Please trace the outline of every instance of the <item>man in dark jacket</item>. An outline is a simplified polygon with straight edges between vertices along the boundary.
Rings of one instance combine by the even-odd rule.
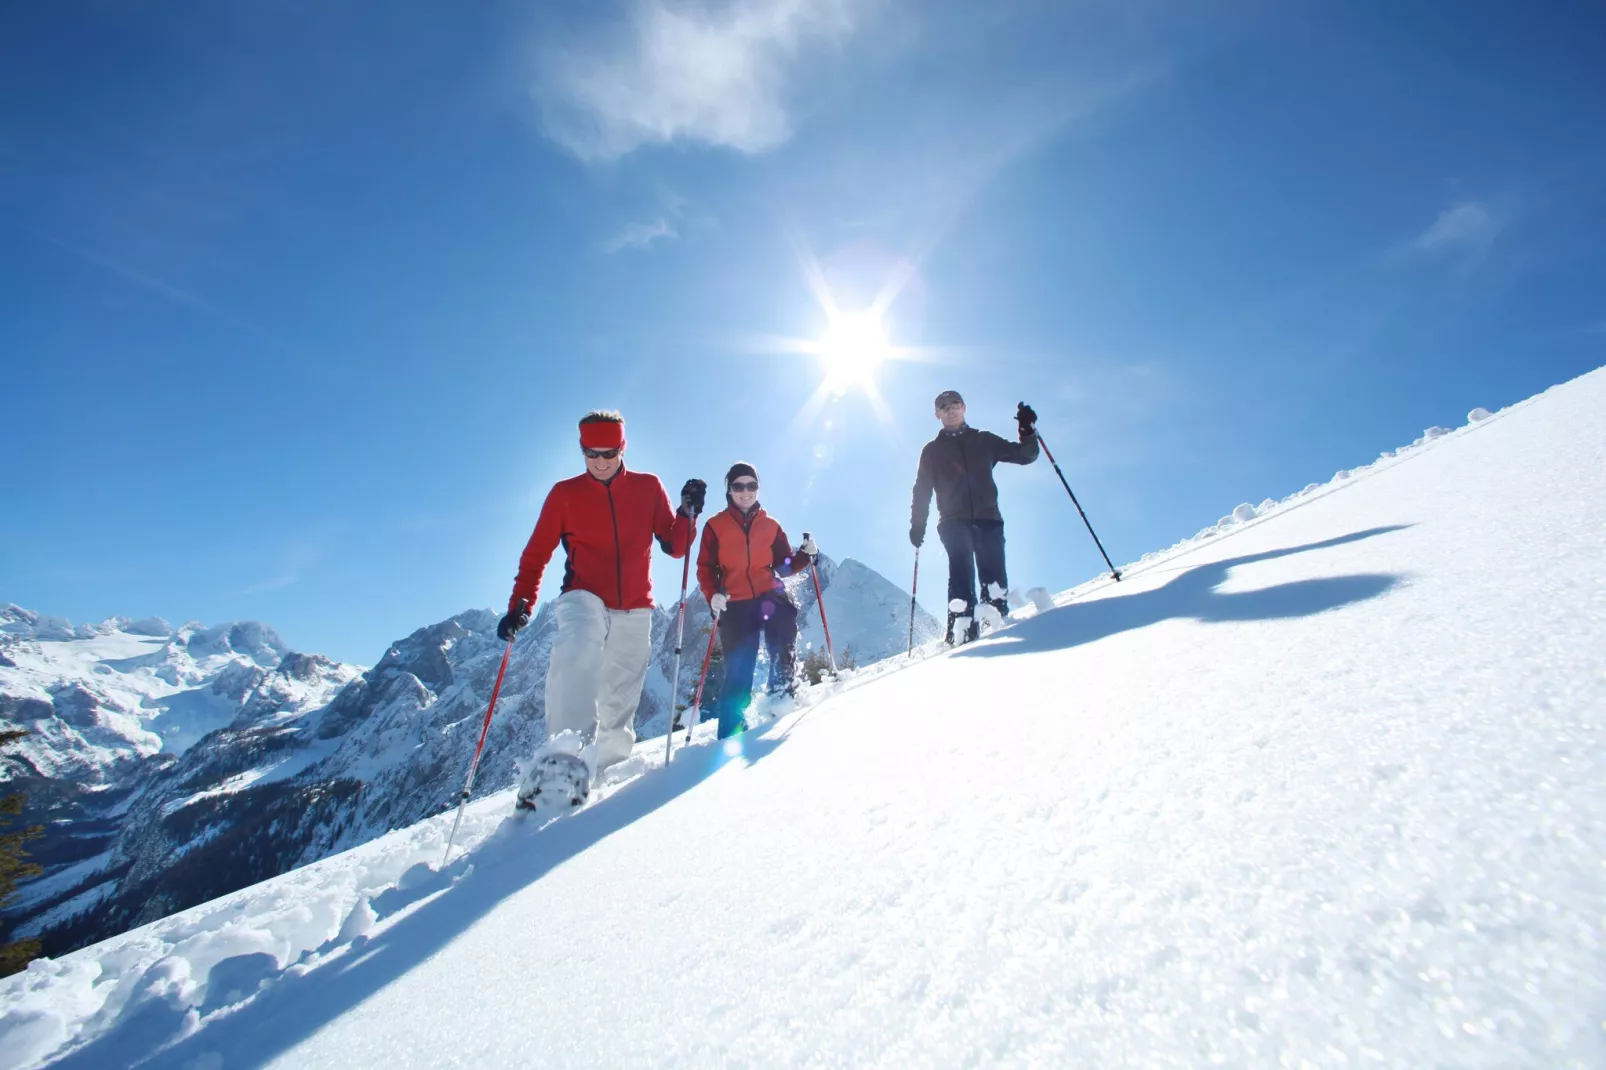
[[[998,463],[1030,464],[1040,453],[1035,430],[1036,413],[1023,403],[1017,408],[1018,443],[971,427],[965,421],[965,403],[957,391],[947,390],[937,396],[934,409],[943,429],[922,451],[913,492],[910,540],[917,549],[924,541],[931,496],[935,492],[939,516],[937,530],[949,557],[947,643],[971,641],[979,636],[979,623],[975,618],[977,577],[979,572],[983,598],[1002,614],[1008,613],[1003,526],[992,469]],[[954,635],[957,618],[969,618],[969,625],[962,637]]]

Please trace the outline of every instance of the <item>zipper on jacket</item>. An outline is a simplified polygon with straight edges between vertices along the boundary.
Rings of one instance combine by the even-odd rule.
[[[757,598],[757,591],[752,579],[753,571],[751,536],[752,523],[750,522],[745,525],[744,538],[747,554],[747,563],[746,578],[753,598]]]
[[[614,531],[616,547],[616,586],[618,594],[618,609],[624,610],[624,604],[622,582],[622,545],[620,540],[616,509],[612,491],[611,480],[605,486],[608,496]]]
[[[967,492],[967,501],[969,505],[969,518],[972,522],[976,519],[974,505],[973,490],[968,474],[968,457],[966,453],[964,442],[968,436],[963,432],[960,433],[959,442],[965,487]]]
[[[747,568],[744,575],[750,591],[750,597],[758,597],[755,585],[752,580],[752,561],[751,530],[758,508],[756,503],[752,515],[744,515],[732,505],[732,510],[735,514],[737,522],[742,531],[747,558]]]

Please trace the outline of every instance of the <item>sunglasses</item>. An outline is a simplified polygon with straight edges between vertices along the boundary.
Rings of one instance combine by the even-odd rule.
[[[936,406],[937,413],[959,409],[964,407],[964,402],[951,402]]]
[[[621,451],[621,448],[596,449],[583,447],[583,453],[587,458],[596,459],[612,459],[618,456]]]
[[[730,489],[735,492],[743,492],[756,491],[760,488],[758,482],[754,481],[740,481],[730,484]]]

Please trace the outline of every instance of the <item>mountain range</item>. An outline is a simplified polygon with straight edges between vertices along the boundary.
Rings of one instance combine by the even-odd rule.
[[[367,668],[290,650],[271,627],[257,622],[173,626],[160,619],[113,618],[86,626],[9,605],[0,609],[0,725],[28,729],[29,736],[0,756],[0,786],[28,796],[22,822],[45,828],[28,850],[46,873],[22,885],[4,912],[10,938],[39,937],[48,955],[58,955],[406,827],[449,806],[464,781],[503,650],[491,610],[471,610],[414,631]],[[818,568],[835,652],[844,664],[866,665],[907,648],[910,595],[860,562],[821,557]],[[544,683],[555,630],[550,603],[543,603],[515,646],[476,782],[477,796],[506,788],[516,775],[516,761],[545,737]],[[652,667],[635,717],[639,738],[662,734],[668,724],[678,604],[654,611]],[[677,706],[690,704],[710,629],[709,607],[696,593],[689,598]],[[800,655],[822,648],[825,640],[812,578],[790,581],[801,610]],[[917,610],[913,639],[924,643],[941,631],[929,613]],[[717,665],[702,703],[706,709],[717,692]]]

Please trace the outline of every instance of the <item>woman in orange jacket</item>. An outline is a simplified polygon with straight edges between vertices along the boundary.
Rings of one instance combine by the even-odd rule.
[[[721,739],[745,730],[760,639],[764,642],[771,658],[770,690],[793,689],[798,610],[781,580],[813,566],[818,549],[809,538],[795,552],[782,528],[758,503],[759,478],[754,466],[740,461],[725,474],[727,508],[705,521],[698,558],[698,580],[717,622],[723,657],[724,678],[718,704],[718,735]]]

